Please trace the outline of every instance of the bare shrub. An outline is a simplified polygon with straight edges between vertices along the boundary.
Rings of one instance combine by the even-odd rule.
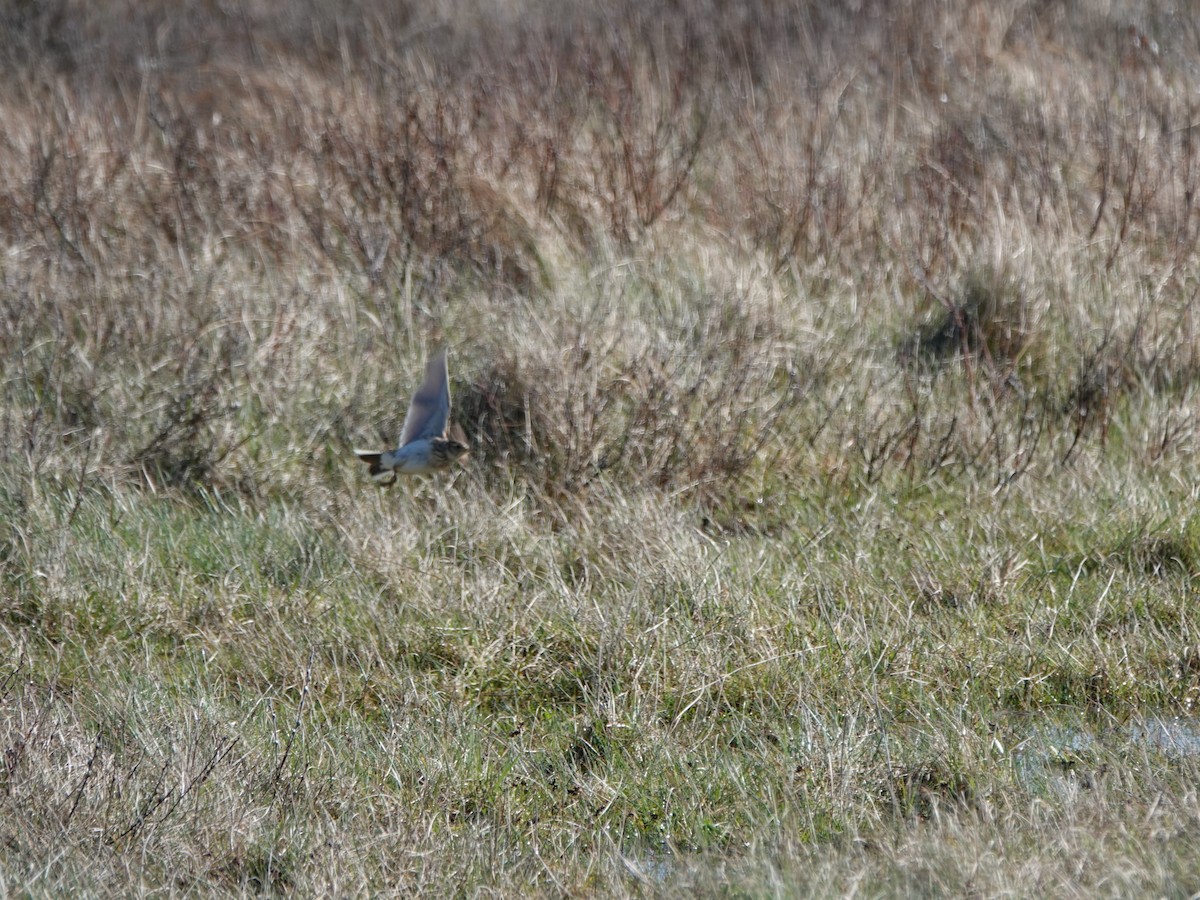
[[[560,353],[538,363],[502,354],[473,382],[455,395],[463,419],[478,437],[486,456],[516,464],[552,492],[576,490],[601,473],[703,496],[735,483],[752,466],[777,428],[805,397],[801,390],[791,390],[784,341],[772,328],[733,296],[699,298],[682,324],[678,319],[668,328],[686,327],[674,340],[658,343],[619,328],[594,330],[587,318],[566,332]]]

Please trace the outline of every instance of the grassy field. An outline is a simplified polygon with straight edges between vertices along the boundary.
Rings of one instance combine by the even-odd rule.
[[[1196,511],[1200,350],[1200,17],[1187,2],[664,2],[156,2],[33,0],[0,10],[0,894],[11,895],[1065,896],[1188,896],[1200,891],[1200,519]],[[454,409],[474,452],[455,474],[379,491],[349,451],[394,442],[427,353],[448,346]]]

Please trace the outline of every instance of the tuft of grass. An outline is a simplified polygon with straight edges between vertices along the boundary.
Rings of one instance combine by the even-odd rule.
[[[927,363],[959,358],[972,358],[999,372],[1010,372],[1031,349],[1036,332],[1033,323],[1029,322],[1029,305],[1019,285],[1000,273],[984,270],[967,273],[958,301],[937,297],[938,307],[933,318],[905,340],[901,353],[904,358],[919,359]]]

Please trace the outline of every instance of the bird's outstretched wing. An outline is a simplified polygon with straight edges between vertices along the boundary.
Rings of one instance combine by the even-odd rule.
[[[416,440],[442,436],[446,428],[450,410],[450,400],[448,372],[445,349],[429,357],[423,382],[412,398],[406,417],[400,441],[402,447]]]

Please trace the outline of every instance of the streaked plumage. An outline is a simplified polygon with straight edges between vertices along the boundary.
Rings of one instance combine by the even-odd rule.
[[[443,349],[429,358],[423,382],[413,396],[406,416],[399,447],[393,451],[375,452],[355,450],[356,456],[369,466],[369,473],[376,482],[386,487],[394,484],[398,474],[428,474],[445,469],[467,454],[469,449],[464,433],[457,425],[447,428],[450,410],[450,395],[446,354]]]

